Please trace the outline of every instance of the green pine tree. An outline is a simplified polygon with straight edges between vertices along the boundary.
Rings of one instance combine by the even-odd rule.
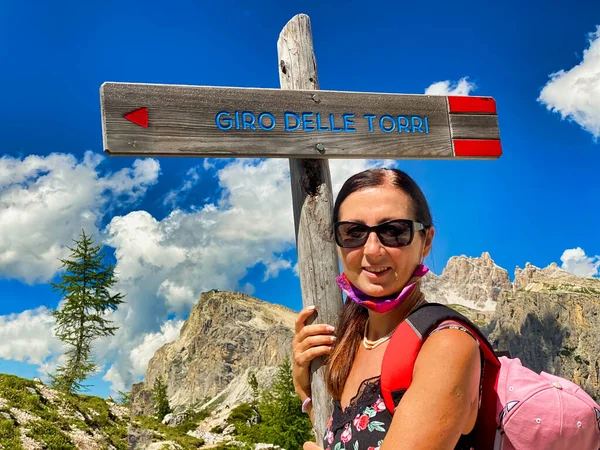
[[[57,368],[55,374],[50,375],[52,386],[68,393],[75,393],[84,387],[81,382],[97,370],[92,354],[92,342],[100,337],[113,336],[118,327],[111,326],[111,321],[105,318],[105,313],[110,310],[115,311],[123,301],[123,294],[111,292],[111,288],[117,281],[114,275],[114,266],[103,263],[104,256],[101,252],[101,246],[95,246],[92,238],[83,231],[79,240],[74,240],[76,247],[71,249],[70,258],[60,260],[66,270],[59,283],[51,283],[53,290],[60,292],[64,300],[62,308],[54,310],[51,313],[55,320],[55,335],[68,346],[66,353],[67,360],[64,365]]]
[[[281,446],[287,450],[302,450],[304,442],[314,440],[312,432],[312,424],[308,415],[301,412],[301,400],[294,391],[291,362],[287,358],[280,366],[275,380],[272,387],[262,393],[258,408],[261,419],[260,423],[250,426],[237,422],[236,426],[240,439],[250,443],[269,443]]]
[[[119,396],[117,402],[118,403],[122,405],[122,406],[129,407],[131,403],[131,395],[132,395],[131,391],[124,391],[118,390],[117,392]]]
[[[256,376],[252,371],[248,375],[248,383],[250,387],[252,390],[252,397],[251,406],[255,408],[257,407],[257,404],[259,396],[259,389],[258,382]]]
[[[169,404],[166,385],[163,380],[161,376],[158,376],[155,381],[153,387],[153,399],[156,417],[161,421],[168,414],[172,412],[172,410]]]

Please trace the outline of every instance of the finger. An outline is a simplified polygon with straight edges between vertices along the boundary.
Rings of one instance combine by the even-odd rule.
[[[313,442],[305,442],[303,445],[303,450],[322,450],[322,448],[317,445]]]
[[[316,335],[314,336],[310,336],[305,339],[297,344],[296,349],[297,352],[304,352],[313,347],[326,345],[329,346],[333,345],[337,337],[330,335]]]
[[[306,355],[310,355],[309,351],[315,348],[332,347],[336,339],[335,336],[328,336],[320,335],[318,336],[310,337],[305,340],[301,342],[296,344],[293,348],[293,360],[300,364],[301,366],[306,367],[310,361],[306,359]]]
[[[307,367],[313,359],[317,358],[315,357],[326,355],[330,353],[332,348],[331,346],[316,346],[318,347],[313,347],[303,352],[297,354],[295,358],[296,362],[299,367]]]
[[[304,326],[306,321],[312,314],[316,312],[316,306],[312,305],[302,309],[298,315],[297,315],[295,323],[295,333],[299,333]]]
[[[312,325],[306,325],[295,335],[293,344],[299,344],[301,343],[310,336],[325,335],[329,336],[335,331],[334,327],[328,324],[316,324]]]

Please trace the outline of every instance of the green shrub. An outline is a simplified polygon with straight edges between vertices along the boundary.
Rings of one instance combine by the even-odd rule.
[[[18,430],[14,423],[12,419],[2,419],[0,422],[0,446],[6,449],[22,450],[23,449],[21,441]]]
[[[161,440],[166,440],[175,442],[180,445],[185,449],[193,449],[198,448],[204,445],[204,441],[184,433],[180,427],[172,427],[162,424],[162,422],[155,417],[141,416],[137,416],[134,421],[135,425],[140,428],[153,431],[159,435]]]
[[[212,433],[221,433],[225,430],[224,429],[222,426],[218,425],[214,427],[209,431]]]
[[[255,446],[248,444],[238,445],[226,443],[222,443],[217,447],[212,450],[253,450]]]
[[[242,403],[234,408],[231,412],[227,419],[227,423],[234,424],[237,428],[239,424],[244,424],[250,420],[257,415],[257,412],[253,409],[251,405],[247,403]]]
[[[33,408],[29,411],[36,411],[43,408],[38,395],[32,394],[26,388],[35,388],[33,381],[28,380],[12,375],[0,374],[0,396],[7,400],[9,407],[16,407],[21,409],[30,404]]]
[[[30,421],[27,426],[29,430],[27,433],[28,436],[42,443],[43,443],[45,449],[50,450],[77,450],[77,449],[68,436],[62,431],[51,423],[45,420]]]
[[[201,410],[195,413],[191,412],[188,412],[188,415],[184,422],[173,428],[175,429],[183,434],[185,434],[189,431],[195,430],[200,422],[211,414],[206,410]]]

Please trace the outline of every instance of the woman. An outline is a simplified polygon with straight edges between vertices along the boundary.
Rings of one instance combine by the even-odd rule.
[[[334,230],[343,272],[336,280],[348,296],[336,328],[323,324],[305,325],[306,320],[315,310],[307,307],[298,314],[293,345],[293,374],[295,390],[303,402],[303,408],[313,420],[309,373],[310,361],[318,356],[326,356],[326,384],[334,406],[322,444],[324,449],[415,450],[472,449],[474,431],[478,411],[481,368],[480,352],[477,340],[457,324],[445,322],[430,334],[424,343],[415,363],[412,384],[399,401],[393,417],[387,410],[381,396],[379,379],[384,352],[394,330],[413,310],[425,301],[420,289],[420,279],[428,271],[422,262],[430,251],[434,234],[429,206],[421,190],[406,173],[394,169],[375,169],[362,172],[348,179],[337,196],[333,213]],[[305,450],[322,448],[313,443],[304,443]]]

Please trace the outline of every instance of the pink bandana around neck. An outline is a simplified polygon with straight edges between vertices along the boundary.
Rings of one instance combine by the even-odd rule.
[[[356,303],[378,313],[386,313],[396,308],[400,305],[408,298],[415,288],[416,284],[429,270],[424,264],[420,264],[416,269],[411,278],[412,282],[406,285],[399,294],[391,297],[374,297],[365,293],[352,284],[348,279],[344,273],[335,278],[339,287]]]

